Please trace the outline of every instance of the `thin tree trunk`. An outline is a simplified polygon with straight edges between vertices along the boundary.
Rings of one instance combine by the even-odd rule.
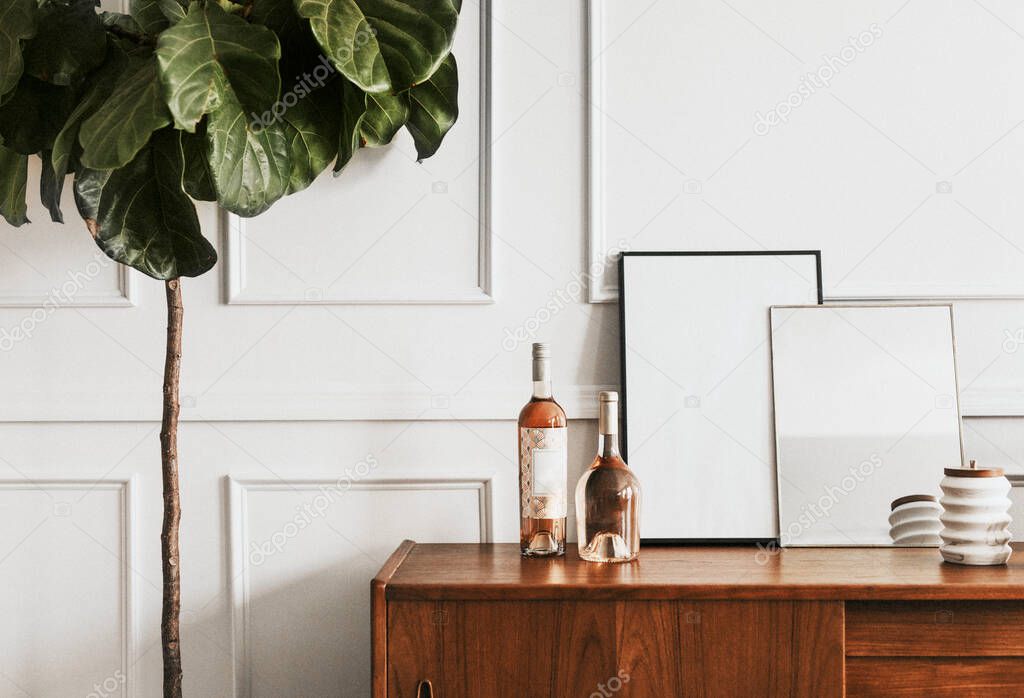
[[[182,669],[179,633],[180,597],[179,530],[180,510],[177,440],[179,408],[179,389],[183,309],[179,278],[166,281],[167,322],[167,338],[163,387],[163,416],[160,436],[164,510],[161,540],[163,579],[163,603],[161,629],[163,648],[164,698],[180,698],[182,694]]]

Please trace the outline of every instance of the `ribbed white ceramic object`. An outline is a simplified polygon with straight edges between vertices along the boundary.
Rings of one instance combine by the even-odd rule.
[[[941,485],[943,496],[940,501],[943,511],[940,518],[943,526],[940,536],[943,542],[940,548],[941,555],[948,562],[969,565],[996,565],[1005,563],[1011,554],[1009,525],[1011,518],[1008,512],[1011,504],[1008,494],[1011,486],[1001,470],[984,470],[975,475],[968,469],[946,469]]]
[[[903,546],[938,547],[941,543],[939,534],[942,529],[940,518],[942,508],[934,496],[924,495],[912,495],[895,501],[889,518],[890,528],[890,536],[894,545]]]

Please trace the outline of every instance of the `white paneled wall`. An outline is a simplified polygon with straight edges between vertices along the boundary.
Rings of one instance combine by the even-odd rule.
[[[366,637],[366,580],[374,575],[391,551],[389,542],[406,537],[413,528],[418,542],[480,543],[490,541],[490,479],[435,478],[360,480],[357,475],[320,480],[231,480],[229,486],[232,554],[231,583],[233,610],[235,676],[240,693],[257,696],[369,694],[366,670],[370,661],[369,644],[351,640]],[[345,647],[346,662],[337,662],[340,647]],[[282,664],[294,668],[289,673],[273,670]],[[368,478],[376,459],[363,468]],[[333,551],[328,557],[321,554],[324,549]]]
[[[490,135],[486,137],[478,2],[466,0],[457,49],[463,81],[462,117],[439,156],[417,166],[407,139],[389,152],[361,153],[342,178],[325,180],[244,226],[204,204],[200,220],[222,256],[216,271],[185,283],[185,355],[182,379],[183,623],[186,696],[366,696],[369,683],[369,578],[400,540],[513,541],[517,533],[514,417],[529,391],[529,341],[552,341],[557,393],[570,414],[570,478],[586,466],[595,442],[595,392],[618,381],[618,316],[614,303],[588,303],[589,263],[623,236],[641,247],[756,247],[743,231],[768,244],[799,227],[802,246],[817,246],[819,228],[851,234],[850,246],[876,245],[907,214],[898,201],[933,197],[905,240],[898,233],[860,280],[867,285],[887,280],[891,253],[912,251],[922,260],[916,271],[959,269],[973,247],[1002,253],[988,280],[1007,288],[1022,265],[1024,210],[1003,192],[1021,191],[1024,107],[1004,76],[960,66],[975,49],[1012,55],[1024,17],[1009,0],[824,4],[798,0],[769,5],[752,2],[633,3],[600,51],[662,52],[652,38],[660,14],[692,7],[694,51],[679,67],[687,83],[641,75],[606,115],[626,126],[637,101],[656,106],[668,94],[685,109],[655,114],[642,142],[607,127],[608,152],[648,163],[635,213],[619,206],[594,246],[587,214],[586,14],[582,3],[495,2],[491,31]],[[160,481],[157,437],[165,319],[161,284],[100,264],[69,200],[66,226],[51,225],[35,200],[29,228],[0,230],[0,590],[0,696],[157,696],[160,692]],[[961,378],[965,393],[967,450],[982,461],[1024,474],[1024,301],[976,300],[957,304]],[[885,54],[859,61],[835,81],[832,91],[936,171],[931,175],[906,155],[827,94],[818,95],[790,124],[730,157],[752,122],[748,103],[769,106],[790,91],[801,68],[776,43],[788,45],[812,67],[852,21],[876,14],[886,21]],[[811,132],[824,149],[803,164],[825,166],[844,156],[846,179],[782,178],[779,163],[807,144],[778,142]],[[946,60],[953,85],[911,79],[930,62],[943,31],[958,52]],[[934,189],[942,180],[1009,243],[969,216],[952,241],[946,214],[963,210]],[[78,285],[53,312],[33,310],[78,271]],[[686,176],[660,170],[658,152],[686,162]],[[898,123],[882,106],[917,99],[901,112]],[[595,283],[597,301],[614,289],[613,277]],[[621,182],[604,190],[604,201],[622,201]],[[968,155],[990,147],[971,167],[956,175]],[[941,224],[944,238],[929,239],[928,228]],[[814,120],[843,126],[826,132]]]
[[[369,694],[369,581],[398,543],[407,536],[422,542],[513,541],[517,535],[516,470],[509,452],[514,442],[512,421],[187,422],[181,429],[183,614],[187,696],[258,696],[364,696]],[[111,695],[158,696],[160,683],[160,482],[155,423],[64,423],[0,424],[0,513],[4,525],[0,545],[0,583],[8,592],[0,609],[10,621],[0,631],[0,696],[86,696],[95,684],[129,666],[135,692]],[[574,478],[586,467],[596,436],[592,421],[574,422],[569,449]]]
[[[0,612],[6,620],[0,633],[0,644],[4,649],[3,695],[69,695],[84,694],[83,688],[99,684],[112,696],[131,695],[135,687],[133,661],[138,644],[137,608],[132,571],[136,532],[132,515],[131,480],[103,479],[6,477],[0,481],[0,515],[4,529],[3,563],[0,567],[0,588],[6,590],[0,603]]]

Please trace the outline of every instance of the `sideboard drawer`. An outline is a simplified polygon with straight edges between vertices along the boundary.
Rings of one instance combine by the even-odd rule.
[[[715,698],[766,696],[840,698],[842,694],[842,603],[805,601],[474,601],[394,601],[387,603],[386,692],[386,698],[485,698],[554,698],[616,694],[617,698],[662,698],[684,696]]]
[[[949,601],[943,602],[909,601],[905,602],[846,602],[846,656],[911,657],[1024,657],[1024,602]]]
[[[926,696],[930,698],[990,698],[994,696],[1020,696],[1024,690],[1024,662],[1016,658],[973,657],[963,658],[939,657],[847,657],[846,678],[847,695],[851,698],[890,698]]]

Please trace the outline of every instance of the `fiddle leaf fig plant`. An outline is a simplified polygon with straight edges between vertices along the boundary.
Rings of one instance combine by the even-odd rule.
[[[177,426],[183,307],[179,279],[204,274],[216,264],[216,251],[203,234],[194,201],[210,201],[240,216],[258,216],[284,196],[303,190],[329,168],[338,176],[360,148],[386,146],[404,128],[410,133],[420,160],[433,156],[458,117],[458,68],[451,49],[462,0],[132,0],[129,14],[101,11],[96,0],[4,0],[0,28],[0,214],[13,227],[28,223],[26,198],[31,158],[39,158],[38,192],[53,221],[62,222],[61,197],[69,174],[77,211],[95,242],[107,256],[165,284],[168,317],[160,440],[164,513],[161,540],[164,582],[162,624],[165,697],[181,696],[182,672],[179,631],[180,585]]]

